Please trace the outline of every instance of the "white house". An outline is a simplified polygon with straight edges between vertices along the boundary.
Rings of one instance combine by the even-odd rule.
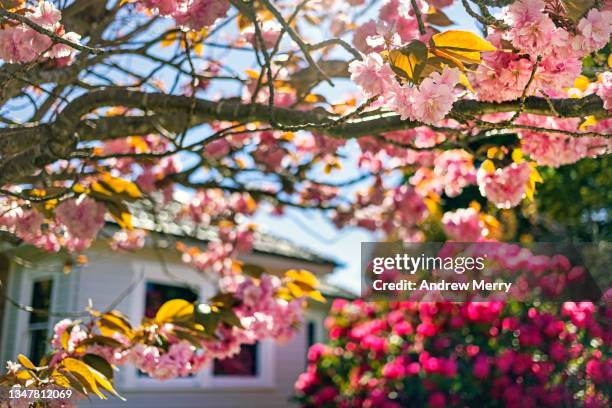
[[[159,305],[169,298],[205,299],[213,290],[211,282],[184,263],[173,248],[172,240],[183,233],[185,227],[167,224],[160,230],[156,223],[155,246],[148,243],[144,249],[133,253],[111,251],[104,239],[99,239],[86,253],[88,264],[73,267],[69,273],[63,272],[68,255],[45,254],[31,248],[9,249],[10,256],[0,260],[0,280],[3,284],[2,292],[8,296],[0,302],[0,361],[14,359],[21,352],[35,360],[46,352],[54,323],[70,313],[82,312],[92,298],[95,308],[105,309],[111,306],[122,311],[134,321],[138,321],[146,314],[153,313]],[[130,365],[123,366],[116,379],[116,386],[127,402],[116,400],[84,402],[81,406],[102,407],[229,407],[281,407],[292,406],[289,401],[296,378],[305,369],[307,348],[312,343],[324,340],[323,320],[328,307],[315,304],[308,311],[300,332],[288,344],[281,345],[266,340],[252,346],[245,346],[238,357],[213,364],[194,376],[166,381],[154,380],[141,375]],[[258,234],[252,254],[244,257],[245,261],[258,264],[277,274],[291,268],[308,269],[322,279],[338,265],[334,261],[317,255],[288,241]],[[325,284],[321,289],[327,297],[350,297],[349,293]],[[196,231],[197,240],[190,239],[191,246],[214,238],[214,233],[207,231]],[[27,313],[13,303],[49,310],[51,316]],[[110,225],[105,228],[106,233],[112,232],[114,226]],[[141,219],[139,223],[146,228],[147,222]]]

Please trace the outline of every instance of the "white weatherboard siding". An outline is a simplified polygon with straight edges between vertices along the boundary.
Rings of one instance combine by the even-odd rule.
[[[208,386],[201,388],[174,386],[165,382],[157,381],[156,387],[149,387],[145,390],[120,390],[121,394],[128,400],[124,403],[117,400],[85,402],[79,405],[83,407],[99,408],[110,407],[145,408],[173,408],[177,407],[193,408],[197,407],[216,408],[277,408],[281,408],[293,406],[289,401],[293,390],[293,385],[299,374],[304,370],[306,347],[306,337],[303,332],[299,332],[287,345],[275,345],[275,359],[274,363],[275,379],[270,387],[238,387],[227,386],[217,388]]]
[[[92,298],[94,309],[103,310],[112,305],[135,321],[139,321],[144,314],[145,292],[145,281],[190,287],[201,293],[203,299],[213,292],[211,284],[193,269],[181,262],[178,256],[169,251],[165,251],[163,264],[152,250],[147,249],[134,253],[121,253],[110,251],[103,245],[97,245],[87,252],[88,264],[75,268],[67,275],[62,273],[63,259],[56,255],[45,255],[42,260],[30,263],[26,267],[17,265],[12,272],[9,289],[15,298],[26,304],[30,302],[32,280],[42,276],[54,276],[52,312],[71,312],[84,311]],[[293,385],[299,374],[304,371],[307,347],[307,332],[303,328],[288,343],[283,345],[268,341],[260,342],[258,351],[260,375],[256,378],[214,377],[209,366],[193,377],[166,381],[160,381],[138,376],[134,367],[129,364],[121,367],[116,379],[116,385],[119,392],[127,398],[127,402],[112,398],[106,401],[93,400],[81,402],[81,407],[118,407],[135,408],[206,407],[221,408],[264,407],[268,408],[293,406],[289,401],[293,391]],[[14,358],[19,353],[28,353],[27,313],[11,306],[6,314],[2,352],[4,360]],[[296,266],[292,260],[258,254],[250,260],[272,270],[282,271]],[[317,342],[321,340],[324,309],[310,309],[306,320],[315,321]],[[308,265],[298,265],[308,269]],[[315,271],[323,274],[328,271]]]

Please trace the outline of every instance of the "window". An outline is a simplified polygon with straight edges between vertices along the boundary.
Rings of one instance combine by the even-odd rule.
[[[307,343],[307,349],[311,348],[310,347],[316,343],[316,323],[313,321],[308,321],[306,329]]]
[[[147,282],[146,287],[145,316],[152,319],[161,306],[166,302],[172,299],[183,299],[192,302],[196,301],[199,297],[197,293],[188,287],[177,286],[162,284]]]
[[[50,311],[53,282],[51,279],[34,281],[32,288],[32,295],[30,305],[39,312],[32,312],[29,317],[29,324],[28,328],[30,335],[29,357],[36,365],[47,352],[49,329],[50,323],[48,311]]]
[[[240,352],[235,356],[221,360],[215,360],[213,366],[213,376],[230,376],[255,377],[259,375],[258,358],[258,343],[249,345],[245,344],[241,346]]]
[[[191,289],[187,287],[162,284],[156,283],[148,282],[146,283],[145,304],[145,316],[149,318],[154,318],[160,307],[166,302],[173,299],[183,299],[192,302],[196,301],[199,297],[197,293]],[[137,375],[145,378],[146,374],[139,370]],[[189,377],[193,377],[192,373]]]

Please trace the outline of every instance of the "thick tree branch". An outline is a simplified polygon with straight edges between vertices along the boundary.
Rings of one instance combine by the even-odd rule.
[[[216,101],[159,93],[148,93],[117,88],[109,88],[88,93],[74,99],[58,115],[54,123],[30,127],[0,129],[0,140],[8,137],[15,141],[1,141],[0,152],[4,157],[0,165],[0,185],[33,173],[38,169],[61,158],[68,158],[75,149],[78,140],[99,140],[136,134],[159,133],[160,126],[172,132],[183,128],[188,114],[191,119],[189,127],[217,120],[243,123],[254,122],[269,122],[270,107],[262,104],[247,104],[235,99]],[[366,112],[357,117],[345,120],[322,109],[307,111],[274,107],[274,116],[279,125],[315,131],[339,138],[352,138],[421,126],[422,123],[400,119],[397,114],[390,112]],[[487,113],[516,111],[524,106],[523,112],[545,115],[555,114],[545,98],[529,97],[523,101],[519,100],[500,103],[479,102],[472,100],[461,100],[455,103],[451,115],[476,116]],[[592,115],[600,118],[609,117],[610,113],[604,109],[601,99],[596,94],[580,99],[555,100],[549,101],[561,117],[581,117]],[[96,109],[113,106],[140,109],[145,112],[145,116],[129,117],[110,117],[83,121],[83,116]]]

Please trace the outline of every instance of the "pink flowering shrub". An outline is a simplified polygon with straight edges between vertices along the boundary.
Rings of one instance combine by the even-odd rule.
[[[456,303],[374,302],[336,300],[326,323],[329,334],[329,343],[312,345],[308,354],[308,367],[295,384],[297,401],[304,407],[376,407],[395,408],[413,406],[442,407],[482,406],[487,407],[545,407],[568,406],[602,407],[609,406],[611,396],[612,366],[612,328],[611,324],[612,309],[587,302],[537,306],[527,303]]]

